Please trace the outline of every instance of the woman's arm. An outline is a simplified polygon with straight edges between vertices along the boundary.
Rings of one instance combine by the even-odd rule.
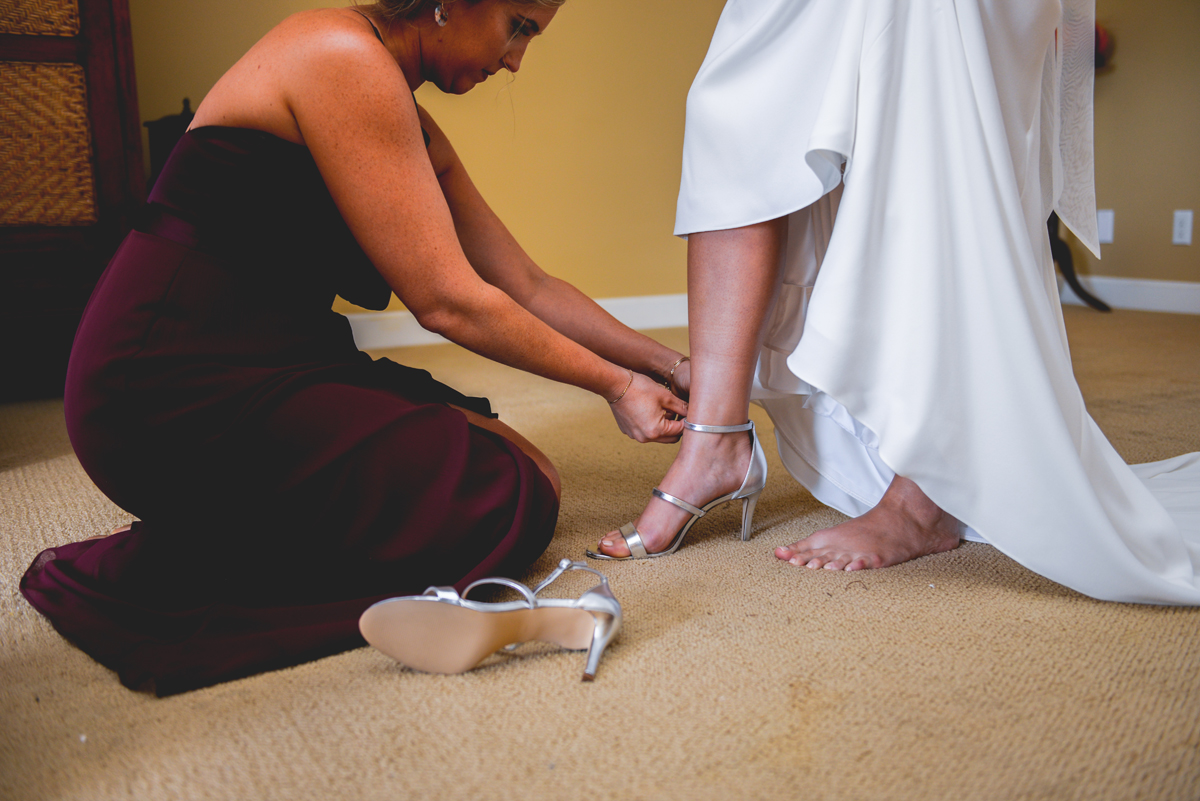
[[[639,441],[670,441],[679,437],[683,425],[668,418],[687,409],[681,402],[643,376],[630,383],[629,372],[560,334],[524,309],[505,292],[481,279],[464,254],[443,192],[427,156],[417,112],[402,71],[384,49],[352,22],[283,33],[291,42],[276,55],[287,63],[275,65],[282,98],[345,220],[369,258],[422,326],[485,356],[520,369],[587,389],[611,401],[625,391],[625,396],[612,408],[623,431]],[[296,25],[314,19],[301,14]]]
[[[630,369],[665,380],[681,354],[622,324],[572,285],[541,270],[526,253],[481,196],[447,138],[425,110],[419,109],[420,121],[431,138],[428,152],[454,222],[459,240],[469,262],[484,280],[501,289],[527,310],[559,332],[605,358]]]

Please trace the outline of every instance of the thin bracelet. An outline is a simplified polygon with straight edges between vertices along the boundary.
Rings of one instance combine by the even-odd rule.
[[[634,379],[634,375],[632,370],[627,368],[629,375],[629,382],[623,391],[613,400],[609,401],[610,405],[613,405],[617,403],[626,395],[632,384]]]
[[[674,362],[670,367],[667,376],[667,387],[670,389],[676,369],[680,365],[685,361],[690,362],[690,356],[682,356]]]

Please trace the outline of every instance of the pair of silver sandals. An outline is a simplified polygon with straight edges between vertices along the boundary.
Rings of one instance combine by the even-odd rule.
[[[564,558],[553,572],[533,589],[506,577],[484,578],[469,585],[461,595],[451,587],[429,587],[422,595],[393,598],[373,604],[360,618],[359,629],[368,643],[386,655],[414,669],[431,673],[456,674],[472,669],[492,653],[531,641],[549,642],[571,650],[588,650],[583,681],[594,680],[601,656],[621,628],[622,610],[604,575],[583,563]],[[652,559],[674,553],[696,521],[720,505],[737,500],[743,500],[741,541],[749,540],[755,506],[765,486],[768,465],[752,421],[734,426],[704,426],[685,421],[685,427],[696,432],[718,434],[749,432],[753,449],[750,464],[740,489],[699,507],[654,488],[653,495],[692,514],[665,551],[648,553],[633,522],[619,529],[631,555],[619,558],[588,549],[587,557],[602,560]],[[567,571],[582,570],[598,575],[601,581],[577,599],[542,599],[538,594]],[[516,590],[524,597],[519,601],[491,603],[467,600],[466,596],[476,587],[487,584],[500,585]]]

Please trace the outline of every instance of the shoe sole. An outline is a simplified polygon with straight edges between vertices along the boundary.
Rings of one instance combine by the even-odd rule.
[[[359,622],[360,631],[369,644],[388,656],[409,667],[426,673],[457,674],[470,670],[489,655],[510,644],[534,641],[549,642],[571,650],[586,650],[591,643],[596,621],[590,612],[580,609],[546,607],[505,610],[479,610],[423,598],[401,598],[379,602],[364,612]]]

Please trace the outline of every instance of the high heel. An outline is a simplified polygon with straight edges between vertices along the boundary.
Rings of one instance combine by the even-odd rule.
[[[724,434],[748,431],[751,439],[752,453],[747,472],[740,488],[735,492],[719,497],[700,508],[655,488],[652,495],[689,512],[692,516],[678,532],[666,550],[653,553],[647,552],[635,524],[631,522],[620,527],[619,531],[631,555],[623,557],[613,556],[588,549],[586,553],[588,558],[610,560],[646,559],[664,556],[675,552],[694,523],[713,509],[729,501],[743,500],[741,541],[749,541],[755,507],[765,486],[767,471],[766,458],[756,434],[753,420],[742,425],[722,426],[711,426],[695,424],[685,420],[685,428],[702,433]]]
[[[429,587],[423,595],[399,597],[378,602],[366,610],[359,620],[360,631],[369,644],[385,654],[414,669],[431,673],[455,674],[469,670],[495,651],[533,640],[549,642],[571,650],[588,650],[583,681],[593,681],[602,654],[621,628],[622,610],[604,575],[582,563],[563,558],[556,569],[532,591],[526,585],[503,577],[485,578],[470,584],[460,596],[452,587]],[[540,599],[536,595],[568,570],[585,570],[600,577],[600,582],[577,599]],[[499,584],[516,590],[524,596],[522,601],[487,603],[467,600],[465,596],[475,587],[485,584]]]

